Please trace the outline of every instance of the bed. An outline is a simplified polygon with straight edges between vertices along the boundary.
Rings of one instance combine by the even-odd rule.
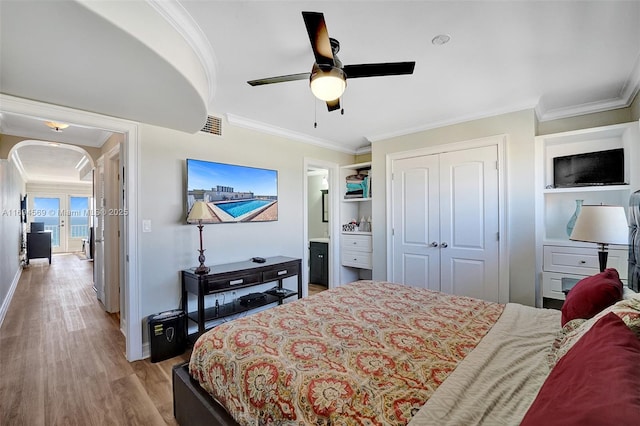
[[[578,422],[594,416],[590,411],[594,397],[601,397],[593,386],[603,387],[620,374],[619,385],[639,388],[640,339],[633,333],[640,329],[640,299],[609,304],[589,318],[564,319],[564,312],[523,306],[515,303],[499,304],[391,283],[362,280],[219,325],[201,336],[194,346],[190,363],[173,368],[174,414],[181,426],[205,424],[236,425],[272,424],[277,425],[482,425],[551,424],[561,409],[565,420],[575,414]],[[623,398],[614,392],[615,398],[601,399],[622,416],[616,424],[625,424],[625,416],[640,416],[640,395],[626,392]],[[632,360],[619,372],[620,356],[615,363],[608,360],[612,350],[607,342],[614,326],[628,331],[624,346]],[[580,357],[586,351],[601,377],[578,377],[585,369]]]

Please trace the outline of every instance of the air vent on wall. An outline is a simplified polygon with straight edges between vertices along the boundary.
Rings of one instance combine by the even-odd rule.
[[[200,130],[203,132],[212,134],[217,135],[221,135],[222,127],[221,129],[222,122],[221,118],[212,116],[207,116],[207,120],[205,126]]]

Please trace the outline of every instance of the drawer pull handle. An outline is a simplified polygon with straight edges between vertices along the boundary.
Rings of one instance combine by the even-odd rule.
[[[243,283],[243,279],[238,279],[236,280],[232,280],[228,283],[231,285],[241,284]]]
[[[283,271],[278,271],[277,274],[278,276],[287,274],[287,270],[281,270]]]
[[[582,264],[586,264],[586,261],[584,260],[582,260],[578,263]]]

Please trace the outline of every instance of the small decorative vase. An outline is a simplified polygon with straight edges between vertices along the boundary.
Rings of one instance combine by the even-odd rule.
[[[566,226],[566,231],[568,236],[571,236],[571,234],[575,226],[576,221],[579,214],[580,213],[583,202],[583,200],[579,199],[581,200],[575,200],[576,205],[575,210],[573,214],[569,220]]]

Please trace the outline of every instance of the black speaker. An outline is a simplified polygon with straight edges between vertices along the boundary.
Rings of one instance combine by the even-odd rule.
[[[168,359],[183,354],[186,348],[186,319],[184,311],[180,310],[173,310],[152,315],[147,318],[149,334],[150,356],[152,363]]]

